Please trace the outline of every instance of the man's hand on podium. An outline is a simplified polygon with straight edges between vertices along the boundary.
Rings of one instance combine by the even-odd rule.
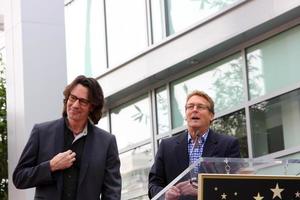
[[[176,185],[176,186],[180,191],[181,195],[184,195],[197,196],[197,188],[196,188],[192,185],[190,181],[183,181],[185,182],[181,182]]]
[[[174,186],[173,186],[166,192],[165,197],[166,200],[178,200],[181,195],[184,196],[188,195],[193,196],[197,196],[197,188],[196,188],[192,185],[190,181],[183,181],[185,182],[181,182]]]
[[[165,195],[165,199],[168,200],[178,200],[181,194],[180,195],[180,191],[176,186],[172,186],[166,193]]]

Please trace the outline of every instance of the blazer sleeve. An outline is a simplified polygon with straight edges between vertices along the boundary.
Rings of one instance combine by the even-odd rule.
[[[24,189],[34,187],[41,185],[50,183],[54,181],[51,175],[50,166],[50,161],[46,161],[38,163],[39,148],[41,148],[39,142],[39,130],[36,124],[32,130],[32,131],[29,139],[21,155],[18,163],[13,173],[13,182],[17,189]]]
[[[104,178],[101,199],[110,200],[110,199],[114,200],[121,199],[121,182],[120,167],[120,163],[118,150],[116,140],[114,135],[112,135],[108,149],[107,154],[105,170],[105,176]]]
[[[225,154],[225,157],[232,158],[238,158],[242,157],[240,155],[240,149],[239,142],[237,138],[231,137],[231,141],[230,139],[229,144]]]

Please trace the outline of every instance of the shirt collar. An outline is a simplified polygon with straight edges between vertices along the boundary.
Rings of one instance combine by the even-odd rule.
[[[205,142],[207,138],[209,131],[209,130],[208,128],[206,132],[205,130],[205,133],[200,137],[202,138],[198,140],[198,144],[199,143],[203,140]],[[189,132],[188,132],[187,136],[188,134],[188,143],[193,143],[192,137],[191,136]]]
[[[87,126],[88,128],[88,123],[86,123],[85,127],[82,132],[76,135],[72,143],[74,143],[74,142],[82,137],[86,136],[88,132],[87,130],[88,130]]]

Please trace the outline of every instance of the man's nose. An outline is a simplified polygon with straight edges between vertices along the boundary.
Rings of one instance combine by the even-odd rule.
[[[80,105],[79,103],[79,99],[77,99],[72,105],[72,106],[77,107],[81,106]]]
[[[199,110],[197,106],[198,105],[194,105],[192,111],[198,111]]]

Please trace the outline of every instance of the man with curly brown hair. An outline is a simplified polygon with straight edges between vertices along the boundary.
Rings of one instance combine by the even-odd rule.
[[[95,126],[101,118],[104,101],[103,93],[99,83],[94,79],[80,75],[64,89],[64,100],[63,117],[56,120],[35,125],[13,174],[13,183],[19,189],[23,189],[35,187],[35,199],[56,200],[82,200],[111,199],[120,200],[121,191],[120,161],[115,136]]]

